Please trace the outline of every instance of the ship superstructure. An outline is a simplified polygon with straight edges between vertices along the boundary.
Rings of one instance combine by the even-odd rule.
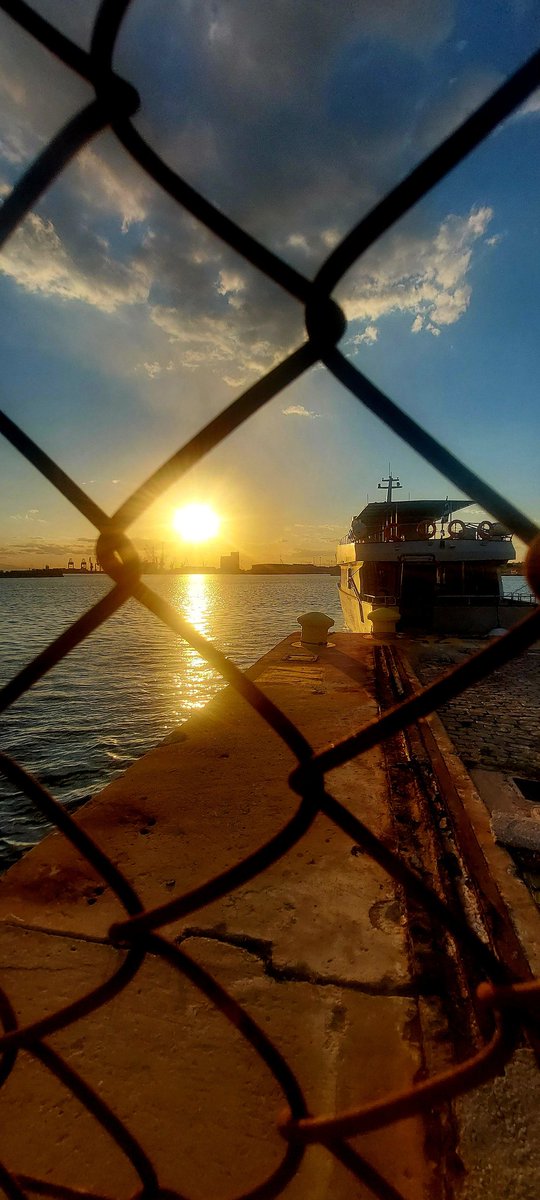
[[[370,503],[353,519],[349,533],[338,545],[337,560],[340,567],[340,598],[347,627],[354,632],[372,632],[371,613],[378,608],[391,605],[399,610],[398,631],[485,635],[497,628],[508,628],[530,609],[526,599],[509,599],[502,594],[501,568],[516,556],[510,532],[499,523],[484,520],[475,524],[453,514],[464,512],[473,502],[461,499],[397,501],[394,494],[402,485],[390,473],[379,487],[386,486],[386,500]]]

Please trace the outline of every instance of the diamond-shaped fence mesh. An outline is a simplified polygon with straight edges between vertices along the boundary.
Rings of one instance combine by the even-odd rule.
[[[135,89],[112,70],[113,51],[130,0],[103,0],[95,21],[89,53],[81,49],[20,0],[0,0],[3,11],[95,88],[95,98],[54,137],[15,186],[0,210],[0,238],[7,240],[51,182],[94,135],[107,128],[152,179],[194,217],[304,306],[307,339],[172,455],[110,516],[6,415],[0,414],[0,432],[97,530],[97,559],[113,581],[112,589],[10,681],[0,692],[2,712],[132,597],[197,650],[272,728],[298,760],[289,784],[299,798],[296,814],[273,838],[248,857],[196,889],[148,911],[121,870],[25,768],[2,754],[1,771],[88,861],[122,904],[126,918],[109,929],[110,944],[126,946],[125,959],[113,977],[76,1001],[21,1029],[7,994],[0,993],[3,1026],[1,1080],[7,1080],[23,1047],[70,1090],[133,1164],[145,1196],[160,1193],[158,1170],[119,1118],[88,1083],[44,1039],[106,1004],[135,979],[146,954],[157,955],[195,986],[241,1034],[269,1068],[282,1091],[288,1115],[281,1122],[285,1153],[280,1166],[245,1197],[278,1196],[297,1170],[309,1142],[318,1141],[378,1195],[397,1195],[345,1140],[353,1134],[376,1129],[467,1091],[495,1074],[512,1055],[522,1030],[534,1026],[540,983],[515,979],[462,916],[457,916],[424,881],[331,794],[324,775],[410,725],[514,657],[540,637],[540,608],[536,608],[510,631],[441,678],[328,749],[317,752],[287,716],[246,676],[142,580],[138,556],[126,530],[167,487],[318,361],[364,405],[428,461],[529,545],[528,572],[532,587],[540,594],[540,540],[536,525],[431,436],[343,356],[338,346],[347,322],[330,294],[348,269],[384,233],[470,152],[540,84],[540,52],[533,56],[397,186],[333,249],[313,280],[309,280],[214,207],[166,165],[131,123],[140,101]],[[300,841],[318,813],[323,813],[358,844],[477,959],[487,980],[478,991],[492,1024],[492,1035],[474,1057],[401,1093],[346,1114],[318,1118],[308,1112],[300,1082],[269,1036],[210,974],[178,946],[157,932],[171,920],[194,912],[257,876]],[[86,1195],[47,1181],[15,1176],[0,1164],[0,1182],[8,1196],[19,1199],[29,1190],[64,1197]]]

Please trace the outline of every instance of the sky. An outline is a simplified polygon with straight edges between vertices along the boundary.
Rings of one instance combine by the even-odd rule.
[[[166,162],[229,216],[311,279],[340,237],[540,45],[540,6],[533,0],[276,0],[133,0],[117,44],[114,67],[142,96],[134,124]],[[305,339],[302,307],[166,196],[106,131],[91,142],[45,193],[0,255],[2,408],[110,513],[167,456]],[[539,475],[540,91],[373,247],[345,276],[334,292],[349,321],[340,348],[360,369],[436,437],[535,520],[540,520]],[[246,567],[253,561],[334,561],[335,545],[390,467],[402,479],[402,498],[455,496],[456,488],[405,446],[319,365],[290,386],[163,495],[128,531],[143,555],[164,551],[165,561],[197,561],[171,528],[174,511],[188,502],[210,503],[222,517],[220,535],[202,554],[208,563],[235,549]],[[50,137],[93,97],[90,88],[2,14],[0,18],[0,194],[5,196]],[[0,568],[65,564],[94,553],[95,534],[91,526],[6,442],[0,446]],[[98,5],[92,0],[36,0],[33,7],[86,49]]]

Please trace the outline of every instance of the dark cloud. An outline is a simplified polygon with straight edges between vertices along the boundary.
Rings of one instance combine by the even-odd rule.
[[[259,235],[281,245],[296,226],[317,228],[338,216],[342,231],[385,186],[394,155],[388,141],[390,127],[396,150],[402,153],[403,131],[427,78],[426,54],[448,36],[453,20],[452,0],[371,0],[333,5],[324,0],[299,0],[269,4],[256,0],[247,9],[242,0],[219,5],[210,0],[195,3],[153,5],[151,25],[146,5],[135,5],[118,48],[118,67],[137,84],[143,103],[135,121],[169,163],[221,207]],[[409,88],[408,102],[403,93],[406,80]],[[380,126],[383,107],[388,115]]]
[[[66,67],[4,13],[0,13],[0,96],[2,103],[2,133],[10,138],[13,152],[7,161],[17,167],[19,163],[26,163],[63,124],[92,99],[93,91],[89,85]],[[73,7],[82,16],[84,4],[74,0]],[[52,6],[59,15],[63,6],[57,3]],[[18,172],[8,169],[5,173],[11,178]]]
[[[89,49],[94,22],[101,4],[101,0],[71,0],[67,3],[63,0],[33,0],[32,7],[41,15],[84,49]]]
[[[384,191],[489,90],[498,73],[464,64],[457,52],[442,63],[441,52],[454,28],[453,0],[344,0],[336,6],[324,0],[229,1],[189,0],[172,5],[169,0],[130,5],[117,46],[114,65],[140,89],[142,104],[135,121],[165,159],[208,197],[311,277],[334,243]],[[8,246],[3,269],[27,291],[118,315],[118,338],[105,354],[130,357],[122,369],[149,383],[177,372],[206,370],[236,389],[256,378],[305,336],[301,308],[164,194],[124,152],[110,133],[97,138],[69,167]],[[8,104],[4,158],[5,178],[13,178],[19,145],[22,163],[88,98],[89,89],[5,18],[4,85]],[[351,312],[370,322],[359,336],[365,344],[376,340],[376,317],[396,307],[417,313],[413,305],[390,303],[404,278],[384,266],[384,254],[395,257],[395,242],[378,252],[377,278],[383,280],[383,291],[369,282],[369,303],[352,305]],[[86,47],[97,2],[41,0],[37,9]],[[440,228],[423,226],[421,217],[410,247],[431,272],[430,242],[440,237]],[[36,89],[35,80],[44,77],[47,64],[47,88]],[[135,333],[125,338],[127,311]],[[133,362],[133,343],[141,352]]]

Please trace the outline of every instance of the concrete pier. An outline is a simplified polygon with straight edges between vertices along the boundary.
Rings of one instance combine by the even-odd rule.
[[[411,1085],[433,1060],[432,1047],[426,1046],[403,898],[391,880],[325,817],[319,817],[307,835],[276,864],[241,888],[163,931],[222,981],[276,1043],[298,1077],[313,1114],[341,1111]],[[238,1196],[261,1184],[282,1158],[284,1143],[276,1128],[284,1097],[259,1057],[201,994],[160,958],[148,955],[141,970],[121,994],[96,1012],[53,1035],[49,1041],[99,1093],[139,1139],[156,1168],[161,1186],[196,1199]],[[270,728],[229,688],[173,735],[108,787],[79,814],[78,821],[120,867],[148,908],[196,886],[255,850],[291,816],[298,802],[286,783],[294,758]],[[33,1021],[96,986],[115,971],[126,952],[108,943],[108,928],[125,915],[109,889],[60,834],[54,833],[10,870],[0,884],[0,956],[3,984],[21,1023]],[[112,1197],[129,1197],[139,1186],[133,1169],[91,1115],[43,1065],[23,1051],[0,1093],[2,1129],[0,1157],[10,1171]],[[387,1184],[379,1193],[357,1179],[324,1147],[312,1146],[282,1194],[289,1200],[349,1200],[378,1194],[406,1200],[436,1200],[453,1194],[497,1200],[496,1190],[466,1192],[464,1168],[447,1113],[430,1113],[354,1139],[352,1144]],[[351,734],[377,713],[371,640],[357,635],[332,635],[333,645],[298,661],[297,633],[281,643],[250,672],[317,748]],[[395,841],[384,749],[378,747],[330,775],[328,789],[391,846]],[[452,1047],[439,1044],[437,1062],[452,1060]],[[487,1161],[494,1147],[482,1146],[481,1162]],[[533,1200],[526,1181],[519,1200]]]

